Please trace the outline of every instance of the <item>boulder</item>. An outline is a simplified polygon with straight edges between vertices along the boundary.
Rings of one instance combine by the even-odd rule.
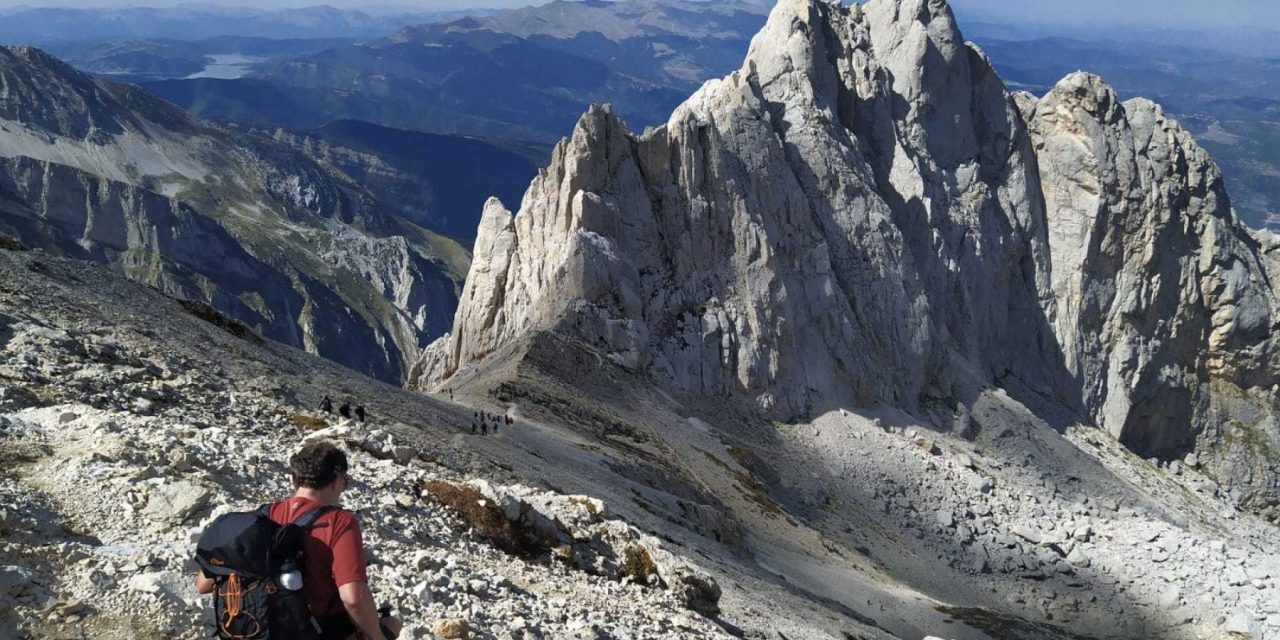
[[[710,575],[687,566],[681,566],[662,578],[668,583],[669,587],[683,606],[708,617],[713,618],[719,615],[720,611],[718,604],[722,593],[718,584]]]
[[[1021,538],[1037,545],[1041,543],[1044,539],[1044,535],[1039,531],[1031,527],[1024,525],[1018,525],[1012,528],[1012,533]]]
[[[1230,633],[1241,634],[1251,638],[1256,638],[1259,634],[1259,628],[1253,616],[1246,611],[1239,609],[1235,609],[1227,618],[1222,629]]]
[[[189,480],[169,480],[150,490],[145,507],[141,511],[142,515],[154,523],[168,525],[178,525],[185,522],[207,503],[211,493],[207,487]]]
[[[37,575],[31,570],[24,567],[11,565],[0,567],[0,594],[11,594],[22,590],[35,581]]]

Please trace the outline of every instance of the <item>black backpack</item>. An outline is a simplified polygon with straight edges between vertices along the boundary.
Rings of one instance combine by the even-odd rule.
[[[291,590],[280,583],[280,576],[286,572],[300,570],[304,537],[319,517],[337,508],[332,506],[321,506],[312,509],[290,524],[279,525],[269,517],[270,505],[265,505],[254,512],[225,514],[214,520],[201,535],[196,550],[196,562],[215,583],[214,623],[216,637],[231,640],[320,640],[324,631],[309,611],[304,589]]]

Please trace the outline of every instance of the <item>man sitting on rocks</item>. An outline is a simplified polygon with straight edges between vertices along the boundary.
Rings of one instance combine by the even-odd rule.
[[[395,616],[380,617],[368,584],[361,528],[352,511],[338,508],[317,518],[303,543],[303,584],[310,612],[323,627],[323,640],[379,640],[395,638],[401,629],[401,623]],[[282,524],[295,521],[314,508],[338,504],[341,494],[349,487],[348,461],[344,452],[330,441],[319,441],[306,445],[291,458],[290,467],[295,493],[291,498],[271,504],[270,519]],[[214,582],[202,573],[197,580],[197,590],[201,593],[213,592]]]

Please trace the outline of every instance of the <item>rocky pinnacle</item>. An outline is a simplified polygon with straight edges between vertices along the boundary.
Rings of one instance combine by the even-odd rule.
[[[943,428],[982,390],[998,386],[1029,407],[1100,425],[1140,454],[1170,459],[1192,452],[1224,474],[1247,468],[1247,499],[1275,503],[1277,468],[1266,452],[1280,449],[1276,418],[1276,300],[1274,240],[1253,233],[1236,221],[1216,166],[1183,128],[1145,99],[1122,103],[1098,77],[1073,73],[1042,99],[1010,94],[980,49],[965,43],[947,4],[938,0],[874,1],[851,7],[808,0],[782,0],[754,40],[741,70],[703,86],[657,128],[634,134],[606,107],[591,107],[532,184],[515,216],[496,200],[487,205],[452,333],[427,351],[417,368],[421,386],[432,386],[521,336],[546,329],[572,334],[627,369],[643,371],[664,388],[683,393],[743,397],[775,419],[800,419],[838,406],[886,404],[929,417]]]

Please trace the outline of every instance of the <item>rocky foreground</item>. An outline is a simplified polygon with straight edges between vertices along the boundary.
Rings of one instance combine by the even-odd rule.
[[[652,394],[609,363],[575,359],[573,350],[524,354],[518,369],[460,382],[458,401],[518,418],[498,435],[469,436],[470,406],[455,407],[354,375],[312,356],[271,343],[98,268],[33,252],[0,251],[0,527],[0,635],[16,637],[162,638],[206,636],[204,602],[190,591],[192,539],[203,522],[228,509],[247,509],[287,492],[284,461],[304,437],[333,437],[352,448],[357,482],[348,499],[367,527],[375,592],[409,619],[411,637],[536,638],[924,638],[1275,638],[1280,630],[1280,555],[1275,528],[1234,507],[1229,495],[1191,460],[1158,467],[1134,456],[1103,431],[1080,427],[1064,437],[1029,422],[1008,399],[993,395],[974,407],[970,439],[932,431],[899,412],[832,412],[804,426],[756,424],[736,414]],[[469,520],[439,502],[447,488],[469,486],[536,544],[522,559],[503,550]],[[363,400],[375,418],[369,427],[326,419],[306,410],[324,392]],[[573,369],[578,386],[608,400],[557,390],[555,365]],[[534,351],[564,345],[548,334]]]
[[[246,368],[277,352],[285,357],[267,361],[299,377],[297,383],[343,386],[341,370],[244,333],[239,337],[187,312],[175,302],[73,261],[49,262],[41,254],[0,252],[0,536],[0,638],[198,638],[210,635],[209,599],[193,593],[193,542],[205,523],[229,510],[246,510],[288,494],[286,459],[305,438],[328,437],[350,445],[355,485],[345,498],[365,527],[372,585],[379,600],[392,603],[407,622],[407,638],[728,638],[717,624],[690,608],[714,615],[719,592],[713,580],[652,538],[610,515],[607,505],[594,498],[498,484],[466,473],[467,464],[441,430],[439,447],[412,447],[389,432],[410,428],[378,414],[368,426],[311,414],[309,391],[293,387],[288,375],[252,376]],[[501,550],[423,486],[472,486],[518,528],[543,541],[545,547],[524,559]],[[120,296],[137,304],[155,305],[149,323],[125,306],[99,316]],[[73,288],[86,277],[104,297],[84,297]],[[64,287],[40,279],[48,264],[58,271]],[[361,393],[396,390],[365,380]]]

